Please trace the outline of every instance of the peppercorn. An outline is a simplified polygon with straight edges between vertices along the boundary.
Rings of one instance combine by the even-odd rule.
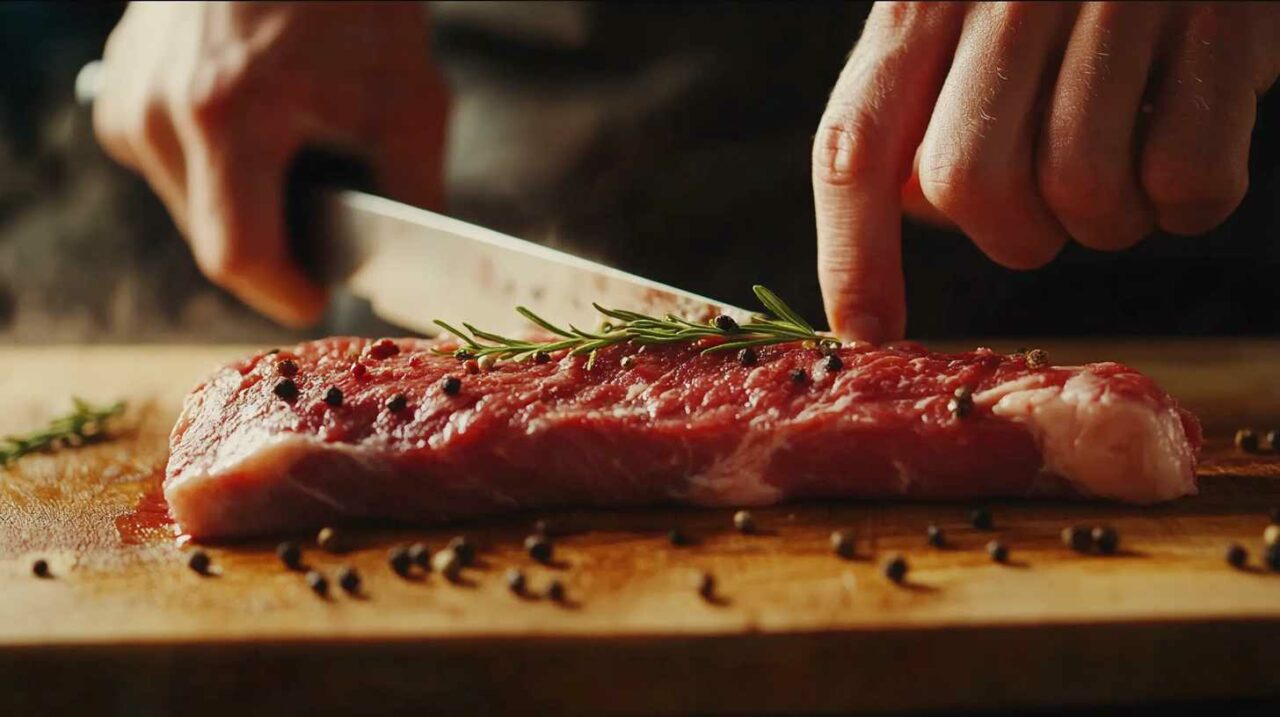
[[[493,369],[497,361],[496,357],[491,354],[485,354],[477,359],[477,365],[480,370],[485,372],[490,371]]]
[[[476,548],[474,543],[464,536],[457,536],[449,542],[447,548],[455,553],[460,560],[463,566],[469,566],[473,564],[476,556]]]
[[[1241,451],[1247,453],[1257,453],[1259,450],[1259,436],[1253,429],[1247,428],[1240,428],[1235,435],[1235,446]]]
[[[338,387],[334,386],[325,391],[324,402],[331,407],[338,407],[342,406],[344,398],[342,391]]]
[[[523,572],[516,568],[509,568],[505,574],[505,581],[508,588],[511,592],[517,595],[523,595],[527,586],[527,581]]]
[[[388,563],[393,571],[398,575],[404,577],[408,575],[412,562],[409,551],[406,547],[401,545],[393,548],[388,552]]]
[[[830,537],[830,543],[834,553],[839,557],[848,559],[854,557],[855,553],[855,540],[853,535],[846,531],[838,530],[832,533]]]
[[[407,399],[403,393],[396,393],[386,402],[386,409],[393,413],[398,413],[404,410],[407,405]]]
[[[341,552],[344,548],[344,542],[339,534],[334,528],[326,526],[319,531],[317,535],[317,544],[321,549],[331,553]]]
[[[750,347],[744,347],[738,351],[737,356],[738,363],[742,366],[746,367],[753,366],[758,362],[758,355],[756,351]]]
[[[558,603],[564,601],[566,591],[562,582],[557,579],[553,579],[548,583],[546,594],[551,601]]]
[[[195,550],[189,557],[187,563],[188,567],[195,572],[201,574],[207,574],[211,564],[211,560],[208,554],[201,550]]]
[[[1092,536],[1088,527],[1081,525],[1074,525],[1064,528],[1061,532],[1061,540],[1065,546],[1077,552],[1084,553],[1089,551],[1092,546]]]
[[[1091,532],[1092,542],[1100,553],[1105,554],[1112,554],[1117,550],[1119,541],[1118,533],[1112,526],[1095,526]]]
[[[327,597],[329,590],[329,585],[327,580],[319,571],[311,570],[306,573],[305,580],[310,589],[317,595],[321,597]]]
[[[712,324],[718,329],[725,332],[732,332],[739,329],[738,323],[730,315],[722,314],[715,317]]]
[[[984,530],[990,530],[994,529],[994,521],[991,513],[986,507],[979,507],[974,509],[970,512],[969,519],[971,524],[975,529]]]
[[[619,363],[621,368],[625,370],[629,370],[633,369],[635,365],[635,361],[634,357],[630,355],[626,355],[621,358]]]
[[[460,392],[462,385],[461,379],[455,376],[448,376],[441,382],[441,390],[447,395],[451,396],[456,395]]]
[[[43,559],[36,559],[32,565],[32,573],[36,576],[42,578],[46,578],[50,576],[50,569],[47,560]]]
[[[937,548],[945,547],[946,539],[944,531],[938,526],[934,524],[930,524],[927,528],[926,533],[926,537],[928,545]]]
[[[808,377],[807,372],[797,367],[790,372],[790,378],[793,383],[798,385],[806,382]]]
[[[830,354],[824,358],[823,364],[826,371],[831,372],[835,372],[841,370],[844,366],[843,362],[838,355]]]
[[[703,571],[698,575],[697,586],[698,594],[705,600],[711,601],[715,596],[716,588],[716,581],[714,576],[709,572]]]
[[[301,566],[301,562],[302,552],[300,547],[296,542],[286,541],[278,544],[276,548],[276,554],[283,565],[292,570],[298,570]]]
[[[1003,563],[1007,562],[1009,553],[1008,548],[1001,542],[997,540],[993,540],[987,544],[986,549],[992,560],[998,563]]]
[[[358,379],[364,378],[367,374],[367,368],[362,364],[357,362],[351,365],[350,372],[352,376]]]
[[[457,582],[460,578],[463,562],[457,551],[451,548],[447,548],[436,553],[431,560],[433,569],[451,582]]]
[[[1264,435],[1266,447],[1273,453],[1280,452],[1280,429],[1271,429]]]
[[[451,354],[454,358],[465,361],[471,359],[473,356],[472,352],[465,347],[459,347]]]
[[[1269,546],[1280,542],[1280,525],[1272,524],[1266,527],[1263,532],[1263,536],[1264,544]]]
[[[967,386],[961,386],[954,391],[953,398],[948,401],[948,410],[957,418],[963,418],[972,413],[974,406],[972,396],[972,389]]]
[[[355,595],[359,593],[362,581],[358,572],[353,566],[345,566],[340,570],[338,581],[342,589],[349,594]]]
[[[540,563],[549,563],[552,557],[553,549],[551,541],[546,536],[535,534],[527,537],[524,542],[524,547],[528,555],[534,560]]]
[[[907,561],[902,555],[894,554],[887,559],[883,565],[882,570],[886,578],[896,583],[901,583],[905,578],[908,572],[909,568]]]
[[[294,360],[286,358],[279,361],[276,365],[277,371],[281,376],[291,378],[297,374],[298,370],[298,365]]]
[[[429,571],[431,567],[431,553],[427,546],[421,542],[416,542],[408,547],[407,552],[407,556],[410,562],[424,570]]]
[[[1266,563],[1269,569],[1273,571],[1280,572],[1280,543],[1275,543],[1267,546],[1265,556]]]
[[[672,546],[681,547],[688,544],[688,538],[679,528],[671,528],[667,534],[667,540]]]
[[[1028,368],[1041,368],[1047,366],[1049,362],[1049,357],[1047,352],[1042,349],[1032,349],[1025,352],[1025,358]]]
[[[1248,554],[1245,548],[1238,544],[1233,543],[1228,548],[1226,552],[1226,561],[1231,567],[1239,569],[1245,566],[1248,558]]]
[[[368,347],[367,353],[370,357],[379,360],[384,359],[399,353],[399,347],[392,340],[384,338],[377,341]]]
[[[549,353],[545,351],[535,351],[532,357],[535,364],[545,364],[550,362],[551,358]]]
[[[820,342],[817,347],[819,352],[824,356],[828,356],[833,355],[840,346],[838,341],[830,339],[827,339]]]
[[[298,397],[298,386],[292,379],[284,378],[277,382],[273,388],[273,391],[276,396],[290,403]]]
[[[736,511],[732,518],[733,525],[740,533],[747,534],[754,532],[755,528],[755,521],[753,516],[750,512],[743,510]]]

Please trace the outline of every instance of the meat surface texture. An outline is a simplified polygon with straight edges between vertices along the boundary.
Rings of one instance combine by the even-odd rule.
[[[1150,379],[1118,363],[1032,368],[1024,357],[983,350],[942,355],[912,344],[837,348],[838,363],[798,343],[759,348],[757,362],[746,366],[731,353],[702,354],[703,345],[615,346],[602,349],[589,367],[585,356],[556,355],[546,362],[500,363],[489,369],[432,351],[433,341],[332,338],[253,356],[218,371],[189,395],[172,435],[164,492],[178,526],[197,539],[223,539],[314,528],[326,523],[378,519],[422,523],[537,508],[624,506],[678,503],[712,506],[756,506],[803,498],[892,498],[950,500],[1000,496],[1077,496],[1151,504],[1196,492],[1195,463],[1201,440],[1199,423]],[[956,411],[956,389],[972,391],[972,406]]]

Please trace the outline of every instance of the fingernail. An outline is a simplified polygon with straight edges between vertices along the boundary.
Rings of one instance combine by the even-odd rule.
[[[883,338],[882,333],[883,329],[882,322],[874,316],[862,314],[843,318],[835,329],[837,334],[843,339],[850,340],[868,341],[874,344],[879,344]]]

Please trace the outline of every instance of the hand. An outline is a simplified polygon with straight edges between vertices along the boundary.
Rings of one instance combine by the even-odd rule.
[[[102,73],[103,90],[94,103],[94,130],[107,153],[145,176],[185,235],[203,273],[262,312],[291,325],[313,322],[325,305],[325,291],[310,281],[288,257],[283,216],[283,182],[290,161],[302,147],[320,146],[359,155],[368,162],[382,193],[424,207],[438,204],[447,97],[443,81],[429,66],[426,20],[420,3],[372,6],[368,4],[132,3],[107,42]]]
[[[1134,245],[1156,227],[1175,234],[1198,234],[1218,225],[1240,204],[1248,185],[1247,162],[1257,100],[1276,80],[1280,65],[1280,6],[1272,4],[1099,3],[877,3],[832,95],[813,146],[813,177],[818,228],[819,273],[829,320],[839,335],[878,342],[902,337],[905,323],[900,224],[902,209],[955,224],[994,261],[1011,268],[1030,269],[1049,263],[1069,238],[1094,249],[1119,250]]]

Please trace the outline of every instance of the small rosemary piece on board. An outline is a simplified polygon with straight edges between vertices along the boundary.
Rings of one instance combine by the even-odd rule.
[[[0,439],[0,468],[5,467],[27,454],[56,448],[65,445],[76,445],[103,435],[107,420],[123,412],[125,405],[122,401],[106,406],[95,406],[78,398],[73,398],[74,410],[70,413],[52,420],[46,428],[25,435],[11,436]]]
[[[739,323],[724,315],[700,324],[669,313],[661,318],[635,312],[593,305],[608,321],[595,331],[584,331],[570,324],[567,328],[554,324],[522,306],[515,308],[518,313],[553,336],[545,341],[514,339],[482,330],[463,322],[464,331],[438,319],[433,322],[464,343],[461,349],[470,357],[479,358],[490,356],[497,360],[525,361],[557,351],[568,351],[570,355],[587,354],[589,368],[598,349],[628,342],[638,345],[684,343],[711,337],[724,338],[724,342],[704,349],[703,353],[737,351],[750,347],[806,340],[836,344],[836,340],[820,334],[766,286],[755,285],[753,291],[768,313],[754,316],[750,321]],[[454,351],[436,350],[437,355],[454,355]]]

